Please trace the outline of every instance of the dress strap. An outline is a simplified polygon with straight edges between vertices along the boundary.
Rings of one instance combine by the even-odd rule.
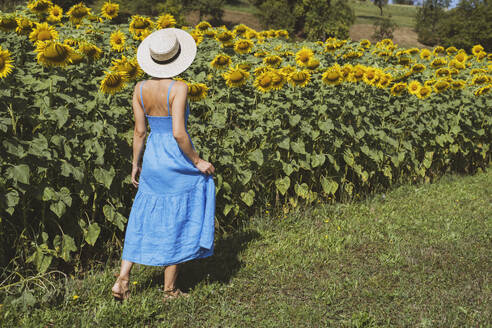
[[[168,88],[167,99],[168,117],[169,115],[170,117],[170,110],[169,99],[170,91],[172,86],[175,81],[176,80],[172,80]]]
[[[142,96],[142,88],[145,81],[142,81],[140,87],[140,92],[141,104],[144,111],[145,115],[147,115],[145,109]]]

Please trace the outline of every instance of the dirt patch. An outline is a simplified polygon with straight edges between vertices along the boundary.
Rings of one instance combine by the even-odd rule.
[[[426,48],[426,46],[417,41],[417,34],[412,28],[406,27],[400,27],[395,30],[394,35],[393,42],[403,47],[413,47]],[[356,40],[367,39],[373,42],[377,41],[371,37],[374,31],[374,26],[370,24],[354,24],[350,29],[349,35],[352,40]]]

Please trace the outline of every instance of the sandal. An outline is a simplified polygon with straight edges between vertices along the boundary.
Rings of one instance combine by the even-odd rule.
[[[175,287],[175,288],[168,290],[164,290],[165,295],[164,297],[164,301],[167,299],[171,299],[180,297],[184,297],[186,298],[190,296],[189,293],[182,292],[179,288]]]
[[[112,289],[112,294],[116,300],[121,301],[128,299],[130,295],[130,290],[129,292],[128,284],[125,288],[121,283],[121,281],[129,281],[128,279],[124,279],[119,276],[119,274],[115,273],[114,276],[117,277],[115,284]]]

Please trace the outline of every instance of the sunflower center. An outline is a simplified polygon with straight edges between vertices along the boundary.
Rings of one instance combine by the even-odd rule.
[[[330,71],[326,76],[326,79],[330,81],[335,81],[340,78],[340,74],[338,72],[334,71]]]
[[[43,30],[39,32],[37,38],[40,41],[51,40],[52,38],[52,37],[51,33],[47,30]]]
[[[442,90],[446,89],[448,85],[446,85],[448,84],[444,82],[440,82],[435,85],[437,90],[441,91]]]
[[[239,71],[235,71],[231,73],[229,77],[232,82],[239,82],[243,80],[244,78],[243,74]]]
[[[111,88],[115,88],[120,86],[123,82],[123,81],[122,77],[118,74],[112,74],[114,75],[109,76],[106,82],[106,85]]]
[[[429,94],[430,93],[430,89],[426,87],[420,89],[420,94],[423,96],[425,96]]]
[[[228,58],[223,56],[222,56],[218,58],[217,63],[222,66],[228,64]]]
[[[5,61],[3,57],[0,57],[0,71],[2,71],[4,69],[5,65]]]
[[[248,42],[239,42],[238,44],[238,48],[242,50],[244,50],[249,49],[250,45]]]
[[[87,11],[85,8],[77,8],[72,12],[72,16],[79,19],[82,18],[87,15],[88,12]]]
[[[0,26],[8,30],[11,30],[16,28],[17,26],[17,21],[14,19],[5,19],[0,21]]]
[[[268,75],[264,75],[259,81],[259,85],[262,87],[267,87],[271,85],[272,81],[272,77]]]
[[[308,62],[310,58],[309,54],[307,53],[303,53],[299,54],[299,60],[302,62]]]
[[[136,21],[134,25],[135,28],[138,29],[144,29],[148,27],[148,23],[144,21]]]
[[[67,49],[60,44],[51,44],[45,49],[43,53],[44,57],[52,61],[57,62],[64,62],[68,55],[68,53]]]

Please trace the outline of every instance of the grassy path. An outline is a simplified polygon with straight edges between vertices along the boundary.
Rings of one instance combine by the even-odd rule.
[[[136,265],[132,274],[132,298],[122,305],[112,300],[110,292],[117,263],[110,262],[104,267],[96,267],[82,279],[70,279],[25,292],[22,297],[1,295],[0,319],[4,327],[487,327],[492,314],[491,285],[492,173],[490,169],[485,173],[463,177],[448,175],[435,184],[406,185],[363,201],[346,204],[323,204],[299,210],[280,221],[267,217],[257,217],[240,231],[216,241],[215,256],[182,264],[177,286],[191,293],[190,299],[177,299],[165,304],[161,302],[162,269]]]

